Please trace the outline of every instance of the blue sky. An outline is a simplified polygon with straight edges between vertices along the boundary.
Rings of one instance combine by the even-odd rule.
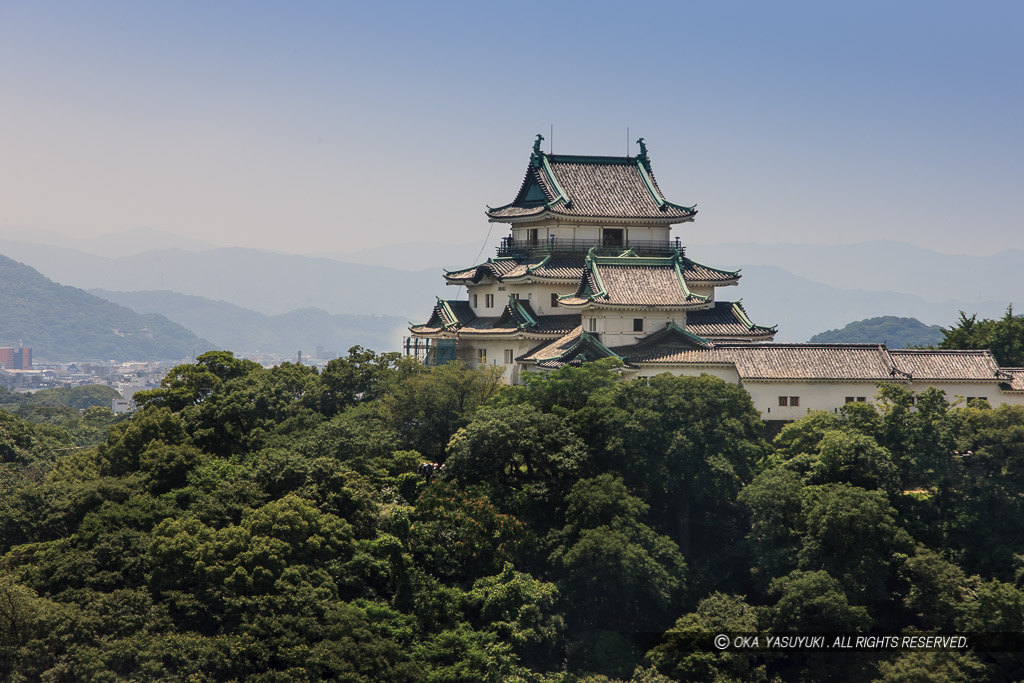
[[[392,243],[468,243],[487,235],[483,206],[510,202],[522,179],[533,137],[553,125],[555,153],[625,154],[626,132],[646,138],[659,182],[671,201],[699,205],[697,222],[681,227],[684,243],[783,242],[846,243],[878,239],[902,240],[948,252],[987,253],[1024,246],[1018,205],[1024,169],[1021,127],[1024,5],[1017,3],[910,2],[548,3],[135,2],[0,2],[0,227],[46,230],[84,237],[148,227],[208,241],[301,253],[346,251]]]

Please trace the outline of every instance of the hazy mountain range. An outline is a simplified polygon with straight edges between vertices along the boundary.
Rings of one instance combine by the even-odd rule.
[[[197,336],[182,326],[160,315],[143,315],[78,289],[57,284],[30,267],[0,255],[0,346],[24,346],[32,348],[34,358],[55,361],[86,360],[182,360],[214,348],[214,344]]]
[[[265,352],[283,354],[294,354],[301,349],[306,357],[313,356],[318,345],[329,355],[344,355],[351,346],[359,345],[379,351],[397,350],[408,324],[405,319],[393,316],[330,314],[320,309],[308,308],[271,316],[220,301],[166,291],[122,292],[91,290],[93,294],[141,313],[159,313],[210,340],[220,347],[243,353]]]
[[[0,233],[0,251],[63,284],[99,291],[140,311],[160,312],[227,348],[263,348],[284,344],[289,353],[319,345],[343,353],[353,336],[365,335],[364,347],[376,344],[400,334],[394,320],[423,321],[428,317],[436,295],[455,299],[463,290],[443,285],[442,268],[464,267],[493,255],[494,239],[459,245],[426,243],[374,248],[343,254],[305,256],[239,247],[228,248],[179,239],[166,233],[142,230],[119,236],[77,240],[25,231]],[[898,242],[870,242],[851,245],[721,244],[692,246],[686,253],[699,262],[718,267],[743,269],[740,287],[720,291],[721,298],[742,299],[755,323],[779,326],[778,341],[804,341],[824,330],[839,328],[852,321],[883,316],[914,317],[928,325],[953,325],[960,309],[986,317],[1000,316],[1011,301],[1024,301],[1024,251],[1010,250],[989,256],[950,255]],[[320,311],[277,318],[310,307]],[[277,327],[280,334],[257,331],[266,325]],[[369,316],[344,321],[330,316]],[[203,299],[174,298],[171,292]],[[213,302],[225,302],[234,306],[220,309]]]

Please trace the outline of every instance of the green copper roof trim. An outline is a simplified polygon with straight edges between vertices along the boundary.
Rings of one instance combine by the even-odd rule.
[[[442,328],[446,330],[451,327],[457,327],[462,326],[458,318],[451,306],[449,300],[444,300],[437,296],[438,304],[451,320],[455,321],[448,324],[442,323]]]
[[[527,322],[519,325],[520,328],[527,327],[535,327],[538,323],[536,319],[526,311],[517,297],[513,294],[509,294],[509,301],[508,305],[510,309]]]
[[[614,357],[620,360],[625,360],[623,357],[617,354],[601,342],[598,337],[582,329],[580,340],[577,345],[584,343],[584,341],[597,347],[597,348],[608,356]]]
[[[591,247],[588,251],[587,257],[585,261],[585,270],[591,272],[594,280],[598,288],[598,292],[591,294],[589,298],[592,300],[598,296],[602,296],[606,299],[610,297],[602,280],[599,273],[595,267],[598,258],[594,253],[595,247]]]
[[[694,266],[698,266],[707,270],[731,276],[734,278],[740,277],[740,270],[732,271],[708,266],[684,257],[684,262]]]
[[[707,302],[711,297],[708,295],[700,295],[692,293],[687,286],[682,267],[681,260],[681,255],[677,249],[672,259],[673,265],[677,278],[686,298],[693,298]]]
[[[567,208],[571,207],[572,202],[561,186],[551,167],[546,155],[541,152],[540,156],[544,170],[550,182],[556,191],[558,196],[545,205],[549,207],[560,201],[564,203]]]
[[[776,331],[777,325],[769,327],[755,324],[751,321],[742,305],[742,299],[732,303],[732,308],[738,316],[751,332],[752,330]]]
[[[634,161],[633,157],[588,156],[584,155],[553,155],[545,155],[555,163],[570,163],[590,165],[631,165]]]
[[[664,198],[657,189],[655,185],[643,158],[638,158],[636,162],[636,166],[645,186],[660,209],[670,207],[691,213],[695,213],[695,205],[688,207],[677,204],[669,201]]]
[[[581,346],[585,343],[593,346],[608,357],[613,357],[625,362],[624,358],[613,351],[602,343],[596,336],[581,329],[580,338],[576,342],[556,356],[546,358],[538,362],[546,362],[559,361],[573,353]]]
[[[681,327],[673,321],[668,322],[665,329],[667,329],[682,335],[687,338],[696,342],[701,345],[709,346],[715,346],[712,340],[701,337]]]
[[[526,266],[526,274],[530,274],[537,269],[541,268],[543,266],[550,260],[551,256],[550,253],[543,258],[540,262],[533,266]]]
[[[595,256],[594,262],[599,265],[605,265],[620,266],[624,265],[639,266],[653,266],[668,267],[672,262],[674,257],[638,256],[629,252],[625,252],[617,256]]]

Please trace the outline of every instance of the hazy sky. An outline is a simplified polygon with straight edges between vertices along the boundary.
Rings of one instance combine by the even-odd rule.
[[[892,238],[951,252],[985,253],[1024,246],[1021,225],[1024,95],[1024,2],[555,2],[458,3],[234,2],[16,2],[0,0],[0,228],[42,229],[86,237],[140,228],[170,231],[192,239],[300,253],[346,251],[389,243],[482,241],[488,230],[483,206],[510,202],[520,185],[534,136],[553,125],[555,153],[626,154],[626,131],[646,138],[658,180],[670,200],[699,206],[697,222],[682,228],[684,243],[743,241],[840,243]]]

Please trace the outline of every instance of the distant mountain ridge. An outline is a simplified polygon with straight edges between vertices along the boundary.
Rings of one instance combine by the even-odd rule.
[[[808,340],[813,343],[884,343],[890,348],[927,347],[937,344],[944,338],[941,327],[937,325],[925,325],[916,319],[891,316],[884,316],[852,322],[841,329],[834,329],[815,335]]]
[[[0,345],[24,345],[32,348],[34,358],[57,361],[80,360],[182,360],[214,348],[214,344],[160,315],[143,315],[73,287],[58,285],[30,267],[0,255]]]
[[[214,248],[203,251],[159,250],[115,258],[98,256],[73,249],[0,239],[0,251],[26,262],[52,278],[82,288],[122,292],[162,290],[223,301],[267,315],[279,315],[312,306],[332,314],[397,316],[418,323],[427,319],[437,296],[456,299],[465,290],[444,286],[441,267],[461,268],[494,255],[494,249],[473,244],[445,245],[426,242],[368,249],[343,256],[356,262],[343,262],[326,256],[302,256],[244,248]],[[757,324],[779,324],[778,341],[801,342],[826,329],[842,328],[851,321],[883,316],[913,317],[927,324],[952,325],[960,310],[988,317],[999,317],[1010,302],[1024,302],[1024,280],[1015,274],[1024,271],[1024,251],[1009,250],[990,256],[955,256],[896,242],[871,242],[849,245],[737,244],[692,245],[686,255],[703,264],[744,271],[739,287],[720,290],[720,298],[743,298],[749,313]]]
[[[117,258],[108,258],[65,248],[0,240],[0,251],[31,265],[50,277],[86,290],[131,291],[167,290],[227,302],[269,315],[276,315],[302,308],[316,307],[335,314],[394,315],[416,320],[428,317],[437,295],[455,297],[454,288],[446,288],[439,267],[424,266],[424,270],[410,271],[244,248],[220,248],[196,252],[177,249],[154,251]]]
[[[1024,251],[1011,248],[991,255],[947,254],[907,243],[894,241],[873,241],[846,245],[723,243],[690,246],[686,254],[699,262],[725,267],[760,265],[781,268],[801,277],[838,288],[913,294],[931,302],[1001,300],[1005,302],[1024,302]]]
[[[397,351],[408,323],[405,319],[393,316],[331,314],[316,308],[300,309],[283,314],[270,316],[228,303],[197,296],[164,291],[120,292],[95,289],[91,293],[140,313],[159,313],[211,340],[220,347],[240,353],[260,351],[285,355],[302,350],[305,355],[312,355],[318,345],[325,351],[343,355],[352,346],[359,345],[379,351]]]

